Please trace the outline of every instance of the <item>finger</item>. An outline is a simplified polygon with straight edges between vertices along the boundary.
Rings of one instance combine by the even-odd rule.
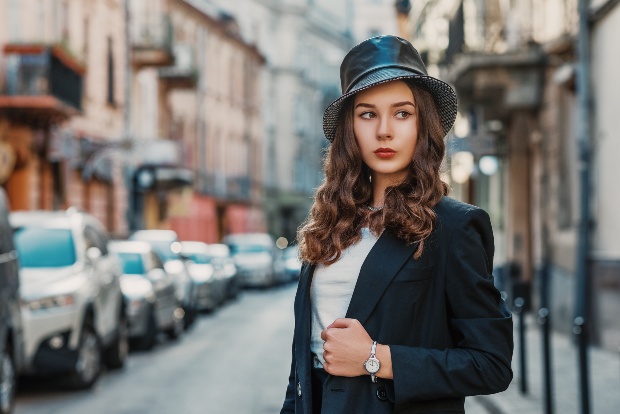
[[[328,329],[331,328],[346,328],[350,326],[353,323],[354,319],[346,318],[338,318],[327,327]]]
[[[327,329],[326,329],[322,331],[321,332],[320,336],[323,341],[326,341],[327,339]]]
[[[331,370],[330,372],[331,367],[329,363],[326,360],[323,364],[323,368],[327,373],[331,374]]]

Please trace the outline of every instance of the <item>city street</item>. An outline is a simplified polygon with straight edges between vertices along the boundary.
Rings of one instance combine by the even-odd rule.
[[[267,290],[243,291],[238,298],[214,313],[202,316],[178,343],[163,341],[152,352],[133,352],[124,370],[105,373],[92,390],[79,392],[60,390],[50,384],[26,383],[18,394],[16,413],[33,414],[85,414],[109,413],[122,414],[194,413],[225,414],[232,413],[255,414],[278,413],[284,396],[290,365],[290,344],[293,328],[293,305],[295,285],[289,284],[284,287]]]
[[[152,352],[132,352],[125,370],[105,373],[93,389],[88,391],[74,392],[59,389],[50,381],[28,381],[23,384],[17,399],[16,414],[97,414],[101,413],[130,414],[198,413],[205,414],[274,414],[279,412],[283,399],[290,366],[290,345],[293,327],[293,303],[296,285],[290,284],[276,289],[243,291],[238,299],[212,314],[202,316],[191,330],[176,343],[163,340]],[[468,413],[477,414],[486,412],[473,399],[468,399],[466,407]]]

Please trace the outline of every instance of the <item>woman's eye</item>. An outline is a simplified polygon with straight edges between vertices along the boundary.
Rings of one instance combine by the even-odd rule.
[[[411,114],[409,112],[405,111],[400,111],[396,113],[396,117],[399,118],[404,119],[408,118]]]
[[[375,114],[371,112],[364,112],[360,114],[360,117],[364,119],[370,119],[375,118]]]

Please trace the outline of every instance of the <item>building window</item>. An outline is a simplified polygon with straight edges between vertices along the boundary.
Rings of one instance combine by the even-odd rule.
[[[114,68],[113,45],[112,38],[108,38],[107,57],[108,64],[107,67],[107,75],[108,73],[107,81],[108,79],[107,86],[107,103],[113,105],[115,104],[114,85]]]

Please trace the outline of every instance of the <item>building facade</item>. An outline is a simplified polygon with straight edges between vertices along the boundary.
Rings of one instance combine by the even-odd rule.
[[[620,31],[620,7],[617,2],[598,0],[592,2],[591,24],[592,58],[591,72],[592,76],[593,100],[592,162],[593,168],[592,178],[593,220],[591,264],[592,289],[595,294],[594,309],[596,325],[595,330],[598,342],[610,349],[618,349],[620,342],[620,325],[615,315],[620,314],[620,240],[618,236],[620,229],[620,220],[616,213],[620,208],[620,198],[613,189],[618,175],[614,156],[620,149],[620,134],[617,130],[617,107],[620,95],[620,84],[616,75],[620,69],[620,58],[615,52]]]
[[[383,35],[395,35],[407,37],[409,21],[405,18],[401,27],[401,22],[394,0],[357,0],[352,8],[352,17],[351,21],[352,29],[352,34],[355,44],[374,36]]]
[[[512,288],[516,285],[528,287],[533,291],[532,305],[550,307],[554,327],[566,333],[572,331],[578,300],[586,294],[590,305],[587,313],[593,342],[615,350],[620,342],[620,325],[612,318],[620,309],[618,260],[620,255],[616,234],[620,221],[611,212],[620,207],[618,197],[610,190],[615,176],[612,158],[618,142],[613,131],[613,109],[617,104],[617,83],[612,77],[620,62],[612,52],[620,10],[614,1],[593,1],[591,5],[591,39],[592,133],[590,138],[592,174],[589,196],[592,208],[588,256],[588,292],[579,291],[576,275],[580,217],[580,114],[576,79],[579,68],[576,45],[578,32],[577,0],[533,1],[508,2],[496,0],[415,1],[411,15],[411,38],[420,45],[430,68],[455,86],[459,100],[459,114],[453,133],[448,138],[448,174],[455,197],[485,207],[491,213],[497,243],[496,274],[499,283],[512,300]]]
[[[126,197],[121,168],[107,160],[100,160],[94,156],[100,148],[119,145],[123,133],[124,80],[122,75],[125,62],[124,47],[124,11],[122,2],[97,0],[86,1],[60,0],[43,2],[3,0],[0,4],[0,15],[3,21],[0,25],[0,144],[2,159],[0,182],[8,191],[11,209],[57,209],[75,206],[90,210],[113,232],[126,232],[125,208]]]
[[[186,189],[177,196],[181,202],[170,214],[169,224],[184,240],[198,240],[218,243],[225,234],[267,230],[263,210],[264,195],[263,162],[263,124],[261,98],[261,74],[264,58],[257,48],[241,38],[235,21],[217,11],[194,2],[174,0],[169,2],[176,61],[175,66],[160,70],[159,76],[164,83],[167,118],[165,124],[169,126],[168,136],[181,143],[185,151],[183,163],[195,172],[195,181],[192,194]]]
[[[61,209],[74,206],[88,210],[100,218],[112,233],[120,237],[140,228],[172,228],[184,239],[217,242],[227,233],[266,230],[263,208],[263,122],[261,101],[261,69],[264,59],[256,47],[244,41],[225,16],[202,9],[189,0],[87,0],[19,1],[1,0],[0,9],[0,85],[0,184],[7,188],[12,209]]]
[[[262,155],[265,196],[263,205],[269,232],[276,237],[285,237],[291,243],[294,239],[297,228],[308,214],[314,192],[322,181],[322,160],[327,143],[322,132],[322,114],[327,104],[340,95],[339,76],[339,63],[352,43],[350,32],[352,2],[348,0],[335,2],[326,0],[245,0],[232,2],[217,0],[204,0],[200,3],[236,21],[242,38],[255,45],[265,57],[265,65],[262,70],[261,103],[263,120],[264,142]]]

